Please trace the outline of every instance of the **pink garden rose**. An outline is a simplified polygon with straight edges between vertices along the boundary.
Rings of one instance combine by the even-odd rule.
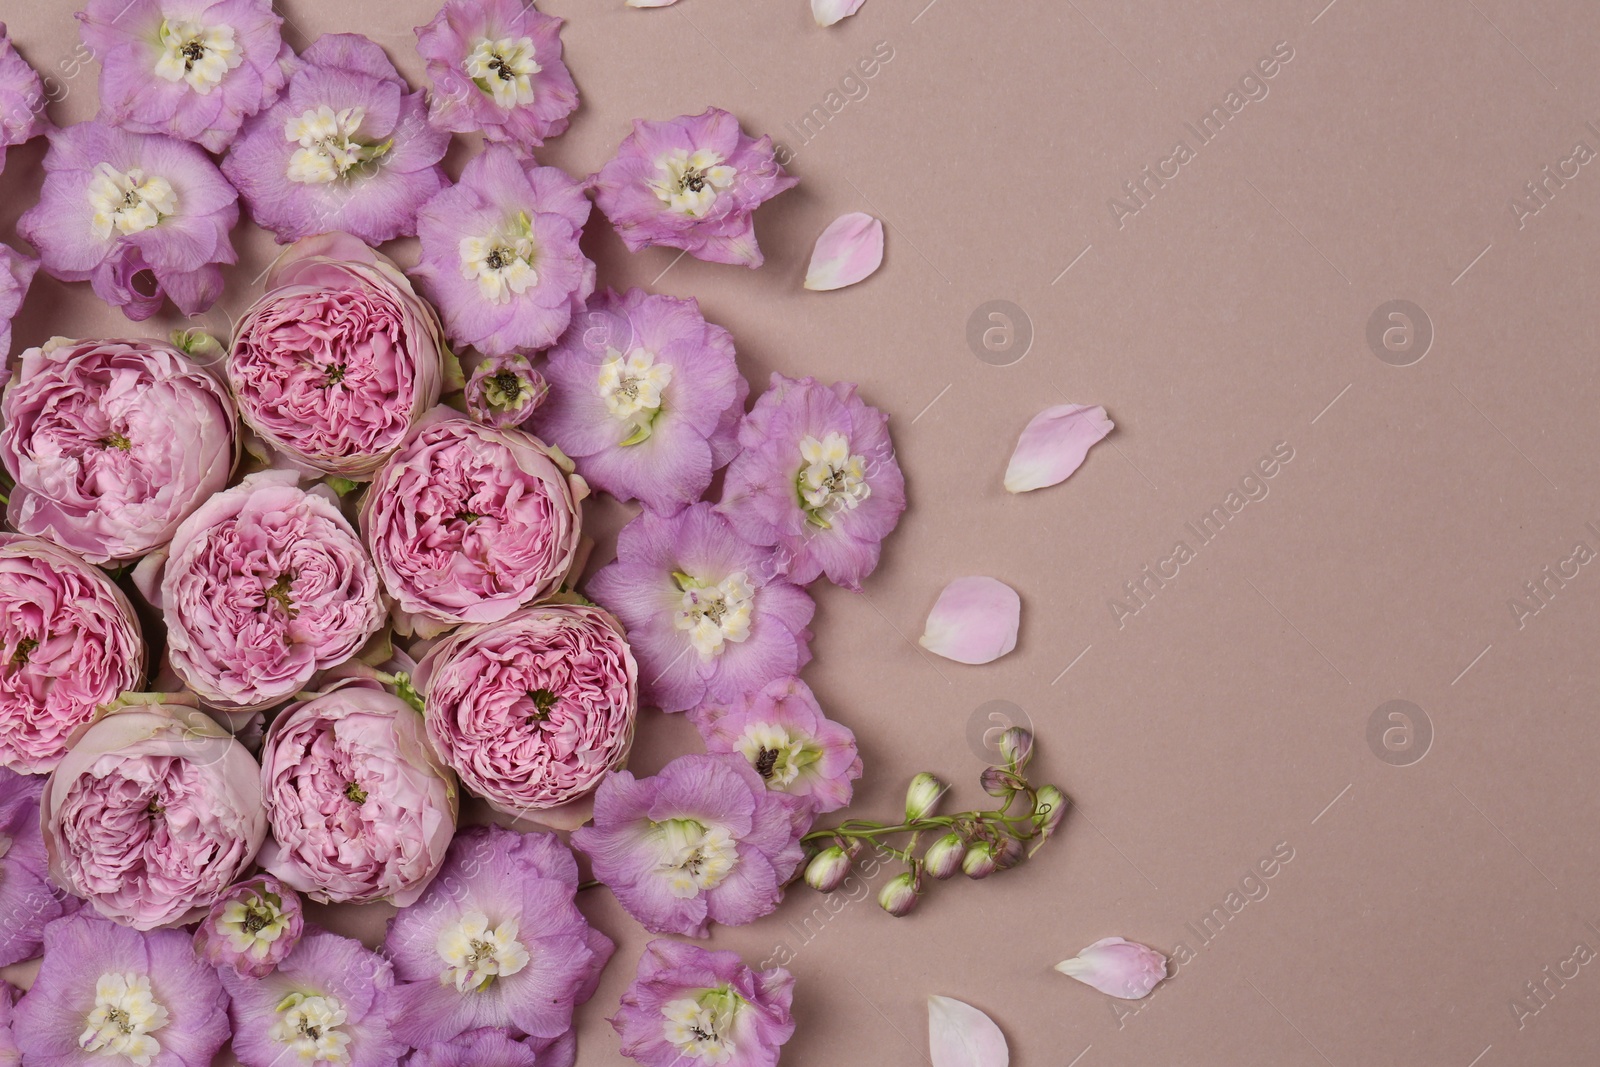
[[[312,899],[325,903],[367,903],[385,899],[403,907],[417,900],[439,869],[456,828],[458,793],[455,776],[428,747],[422,715],[407,702],[373,682],[353,679],[281,711],[270,728],[261,753],[262,779],[272,835],[260,855],[261,866]]]
[[[377,575],[354,529],[340,512],[334,494],[325,487],[301,490],[296,472],[275,470],[248,475],[240,485],[214,496],[181,525],[169,549],[146,557],[135,572],[135,583],[162,613],[168,632],[167,656],[177,675],[207,703],[230,711],[265,707],[288,698],[306,686],[316,672],[347,661],[381,625],[384,614]]]
[[[329,233],[303,239],[289,249],[267,277],[267,292],[240,319],[228,360],[228,376],[245,422],[275,451],[297,469],[364,480],[402,443],[415,422],[438,402],[443,383],[446,345],[438,318],[392,261],[346,233]]]
[[[588,492],[566,457],[523,430],[493,428],[439,408],[377,474],[363,500],[359,524],[384,584],[405,619],[402,626],[428,636],[456,624],[494,622],[557,591],[574,564],[581,537],[579,502]]]
[[[194,950],[197,957],[219,970],[228,969],[238,976],[260,979],[271,973],[293,950],[305,931],[302,904],[295,892],[270,875],[261,875],[230,887],[226,894],[215,902],[194,931]]]
[[[533,368],[527,357],[516,353],[486,357],[474,371],[465,388],[464,397],[468,414],[478,421],[501,428],[520,426],[544,403],[549,393],[549,383],[541,373]],[[0,302],[0,314],[5,306]]]
[[[52,540],[97,563],[133,559],[169,541],[180,522],[206,498],[226,485],[235,459],[234,408],[223,386],[173,346],[149,339],[76,341],[58,337],[22,353],[21,366],[4,394],[0,457],[15,483],[6,517],[15,530]]]
[[[138,689],[144,677],[146,650],[137,616],[127,598],[102,572],[48,541],[0,532],[0,700],[0,765],[26,773],[44,773],[54,768],[67,749],[72,735],[124,691]]]
[[[182,925],[200,918],[253,861],[268,828],[257,763],[237,740],[198,710],[173,704],[155,703],[125,707],[99,720],[83,734],[50,776],[40,805],[52,878],[104,916],[141,930]]]
[[[607,772],[623,765],[631,748],[638,703],[637,667],[618,621],[604,610],[584,605],[552,604],[527,608],[497,623],[465,627],[431,649],[419,665],[413,681],[426,698],[426,720],[430,741],[467,787],[498,810],[514,816],[567,803],[592,791]]]

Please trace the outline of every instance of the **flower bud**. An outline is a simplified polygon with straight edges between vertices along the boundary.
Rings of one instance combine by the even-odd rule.
[[[898,917],[908,914],[914,907],[919,895],[913,875],[908,872],[897,876],[886,884],[878,895],[878,904],[889,914]]]
[[[1026,856],[1022,842],[1015,837],[1007,836],[1001,839],[994,851],[994,862],[997,870],[1008,870],[1020,864]]]
[[[993,873],[997,867],[994,857],[994,847],[988,842],[978,842],[967,851],[962,861],[962,870],[969,878],[982,879]]]
[[[927,772],[921,772],[914,777],[908,788],[906,799],[906,822],[918,821],[933,814],[946,787],[936,776]]]
[[[1034,741],[1032,733],[1025,728],[1012,726],[1001,733],[998,743],[999,751],[1002,757],[1013,770],[1020,772],[1025,769],[1032,756]]]
[[[983,771],[980,780],[981,786],[988,795],[999,798],[1005,798],[1025,787],[1025,782],[1015,774],[1000,767],[989,767]]]
[[[1068,799],[1060,789],[1053,785],[1046,785],[1037,790],[1032,820],[1042,837],[1049,837],[1060,823],[1066,812],[1068,805]]]
[[[965,843],[959,834],[953,832],[934,841],[927,849],[923,858],[925,868],[932,877],[942,879],[951,877],[961,869],[962,859],[965,852]]]
[[[804,877],[807,884],[818,891],[830,892],[837,888],[851,871],[851,861],[844,849],[838,846],[832,846],[818,853],[807,866]]]

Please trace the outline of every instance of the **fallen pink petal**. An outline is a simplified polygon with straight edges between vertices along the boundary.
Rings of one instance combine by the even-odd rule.
[[[882,222],[866,213],[854,212],[841,216],[828,226],[816,242],[804,285],[807,290],[828,291],[852,285],[871,275],[881,266],[884,250],[884,231]]]
[[[1114,427],[1103,407],[1074,404],[1065,404],[1047,408],[1032,419],[1024,430],[1008,464],[1004,484],[1008,492],[1019,493],[1059,484],[1075,472],[1083,462],[1090,448],[1108,435]]]
[[[819,26],[825,27],[830,26],[856,13],[863,5],[866,0],[811,0],[812,12]]]
[[[1106,994],[1123,999],[1143,999],[1167,974],[1167,958],[1161,953],[1147,946],[1117,937],[1109,937],[1096,942],[1084,949],[1075,957],[1057,964],[1055,969]]]
[[[957,999],[934,995],[928,998],[930,1055],[933,1067],[1009,1067],[1009,1049],[1003,1033],[990,1017],[982,1011]]]
[[[676,0],[626,0],[625,6],[635,8],[653,8],[670,6],[678,1]]]
[[[945,587],[929,615],[919,643],[928,650],[947,659],[968,664],[988,663],[1010,653],[1016,646],[1020,617],[1020,598],[1014,589],[992,577],[975,576],[956,579]]]

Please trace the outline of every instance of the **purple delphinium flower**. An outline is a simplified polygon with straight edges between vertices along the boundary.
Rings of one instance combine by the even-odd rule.
[[[43,961],[34,984],[15,1009],[15,1033],[25,1061],[32,1067],[100,1067],[112,1056],[142,1067],[208,1067],[228,1036],[227,995],[216,972],[195,957],[188,934],[177,930],[140,931],[81,912],[55,920],[45,929]]]
[[[468,1031],[448,1040],[427,1045],[416,1050],[407,1062],[407,1067],[484,1067],[491,1064],[495,1067],[547,1067],[547,1060],[541,1057],[535,1049],[514,1039],[507,1029],[495,1027],[487,1027]]]
[[[392,1035],[391,994],[394,982],[392,964],[357,941],[312,927],[271,975],[258,979],[242,977],[227,969],[219,972],[231,1000],[234,1053],[245,1067],[282,1067],[287,1064],[327,1067],[395,1067],[406,1046]]]
[[[476,421],[502,429],[521,426],[546,399],[549,392],[549,385],[545,377],[533,368],[527,357],[519,354],[504,354],[486,357],[474,371],[465,388],[465,401],[468,414]]]
[[[853,384],[824,385],[809,377],[797,381],[774,373],[769,390],[760,396],[739,427],[740,452],[729,465],[718,509],[748,542],[777,547],[780,573],[803,585],[823,574],[836,583],[859,592],[862,580],[878,565],[881,541],[893,530],[906,504],[904,482],[887,428],[887,415],[861,401]]]
[[[194,939],[196,955],[218,969],[228,968],[240,977],[261,978],[271,973],[292,951],[304,932],[303,909],[297,893],[274,877],[264,874],[232,886],[195,928]]]
[[[0,242],[0,388],[4,387],[9,377],[9,364],[7,360],[11,347],[11,323],[18,312],[39,266],[37,261]]]
[[[589,483],[623,500],[637,499],[653,510],[672,511],[701,497],[710,484],[714,470],[727,464],[736,449],[737,426],[750,388],[737,369],[732,338],[726,330],[703,320],[696,300],[648,294],[637,287],[620,296],[609,289],[591,300],[587,311],[549,354],[548,374],[553,393],[536,422],[538,432],[576,460]]]
[[[622,996],[618,1013],[609,1020],[621,1038],[621,1052],[649,1067],[771,1067],[779,1061],[780,1047],[794,1034],[795,1024],[791,1014],[794,977],[783,967],[756,973],[733,951],[712,951],[693,945],[658,938],[647,945],[634,980]]]
[[[795,798],[768,790],[760,776],[740,756],[696,754],[673,759],[657,776],[637,779],[628,771],[618,771],[603,781],[596,795],[594,821],[571,834],[573,843],[590,857],[597,878],[609,887],[626,910],[649,931],[707,937],[709,922],[739,926],[774,911],[804,854],[798,840],[810,823],[809,808]]]
[[[560,1039],[571,1028],[573,1007],[590,999],[615,945],[590,925],[574,903],[579,873],[572,853],[553,833],[517,833],[490,825],[458,833],[439,875],[416,903],[400,910],[390,924],[384,947],[396,970],[394,1034],[414,1047],[424,1047],[482,1027],[505,1027],[537,1039]]]
[[[38,250],[46,273],[65,281],[90,281],[97,295],[137,322],[153,315],[167,296],[185,316],[208,311],[223,289],[220,265],[237,262],[228,234],[240,217],[235,190],[198,146],[166,136],[128,132],[94,120],[51,132],[44,166],[47,176],[39,203],[20,216],[16,230]]]
[[[63,914],[78,907],[78,902],[53,885],[49,879],[46,849],[40,827],[40,799],[46,779],[42,776],[28,776],[0,767],[0,914],[6,918],[0,925],[0,966],[8,966],[38,955],[46,925]]]
[[[633,132],[620,144],[617,155],[589,180],[599,206],[632,252],[656,245],[683,249],[701,260],[756,268],[764,261],[754,233],[753,212],[760,204],[798,183],[776,161],[770,137],[754,139],[743,133],[735,116],[715,107],[697,116],[684,116],[665,122],[635,120]]]
[[[99,86],[102,118],[112,125],[142,133],[159,133],[198,143],[211,152],[223,152],[234,139],[243,121],[274,101],[283,88],[294,60],[292,49],[280,39],[281,20],[268,0],[91,0],[79,14],[82,39],[102,63]]]
[[[587,594],[621,618],[639,663],[642,700],[669,712],[688,710],[706,702],[727,703],[774,680],[795,673],[810,659],[808,627],[815,606],[805,591],[773,573],[772,550],[749,545],[709,503],[697,503],[667,517],[646,511],[627,524],[617,537],[618,558],[588,580]]]
[[[3,980],[0,980],[0,1067],[19,1067],[21,1061],[20,1052],[13,1029],[14,1004],[20,991]],[[534,1067],[531,1063],[525,1067]],[[520,1064],[515,1067],[524,1067]]]
[[[417,209],[448,182],[438,163],[448,146],[449,134],[427,125],[423,92],[411,92],[379,45],[355,33],[322,35],[300,55],[282,95],[268,108],[249,119],[221,165],[259,224],[274,232],[280,244],[339,229],[373,244],[416,233]]]
[[[548,347],[560,337],[594,290],[596,268],[579,248],[579,237],[592,207],[578,184],[561,170],[521,160],[506,146],[490,145],[466,165],[458,183],[437,193],[420,210],[416,225],[421,244],[420,261],[411,273],[438,309],[451,340],[489,352],[530,352]]]
[[[430,24],[416,29],[418,48],[433,84],[428,118],[435,127],[454,132],[481,132],[489,142],[506,142],[524,154],[567,129],[568,117],[578,104],[577,88],[562,58],[561,19],[538,12],[528,0],[448,0]]]
[[[863,769],[852,730],[825,717],[810,688],[800,678],[786,677],[774,680],[759,691],[747,693],[730,705],[706,705],[690,713],[710,753],[735,753],[748,761],[770,789],[806,799],[816,813],[832,812],[850,804],[853,780],[860,777]]]
[[[40,76],[17,52],[8,34],[4,23],[0,23],[0,172],[4,169],[5,150],[10,145],[22,143],[46,131],[50,124],[44,112],[44,93]]]

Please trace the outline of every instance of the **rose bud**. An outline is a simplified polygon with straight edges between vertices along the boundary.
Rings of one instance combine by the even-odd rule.
[[[305,926],[299,896],[271,875],[261,875],[232,887],[212,907],[194,933],[195,954],[215,968],[230,968],[241,977],[262,978],[271,973],[298,943]]]
[[[1022,842],[1015,837],[1007,835],[999,840],[993,851],[995,865],[998,870],[1009,870],[1020,864],[1027,856]]]
[[[1026,783],[1015,774],[1000,767],[990,767],[983,770],[980,780],[982,788],[988,795],[999,798],[1007,797],[1026,787]]]
[[[1060,789],[1052,785],[1046,785],[1037,790],[1032,818],[1033,825],[1043,837],[1049,837],[1059,825],[1066,812],[1068,805],[1068,799]]]
[[[513,353],[488,357],[481,362],[466,385],[465,400],[468,413],[475,420],[499,428],[517,427],[523,424],[546,399],[550,391],[549,383],[541,373],[533,368],[526,356]]]
[[[1012,726],[1001,733],[998,743],[999,752],[1010,768],[1019,773],[1024,771],[1032,756],[1034,743],[1033,734],[1025,728]]]
[[[962,868],[962,860],[966,850],[965,842],[959,834],[953,832],[938,839],[928,846],[923,858],[924,867],[933,878],[946,879],[957,873]]]
[[[880,892],[877,899],[879,906],[892,916],[902,917],[911,912],[918,901],[919,893],[914,876],[907,871],[888,881]]]
[[[906,797],[906,822],[915,822],[932,815],[947,787],[937,777],[928,772],[921,772],[914,777],[909,786]]]
[[[987,877],[997,869],[994,846],[989,842],[981,841],[974,844],[966,853],[962,861],[962,870],[969,878],[980,879]]]
[[[832,846],[818,853],[807,866],[804,877],[807,884],[818,891],[830,892],[836,889],[851,872],[851,861],[844,849],[838,846]]]
[[[1168,960],[1163,954],[1146,946],[1117,937],[1110,937],[1098,941],[1084,949],[1075,957],[1057,964],[1055,969],[1112,996],[1124,999],[1142,999],[1166,976]]]

